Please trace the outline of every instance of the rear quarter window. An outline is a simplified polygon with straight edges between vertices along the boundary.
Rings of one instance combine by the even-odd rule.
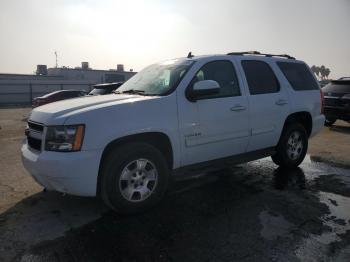
[[[307,66],[303,63],[278,62],[277,63],[277,64],[293,89],[297,91],[310,90],[318,90],[319,88],[317,83]]]

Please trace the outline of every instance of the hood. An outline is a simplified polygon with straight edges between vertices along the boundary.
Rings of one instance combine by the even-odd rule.
[[[60,101],[51,103],[35,108],[31,113],[29,117],[30,120],[36,122],[41,123],[45,125],[62,125],[68,117],[74,114],[109,106],[115,106],[119,104],[132,103],[139,101],[151,99],[155,97],[148,96],[132,95],[127,94],[123,95],[109,94],[111,95],[95,96],[88,96]]]

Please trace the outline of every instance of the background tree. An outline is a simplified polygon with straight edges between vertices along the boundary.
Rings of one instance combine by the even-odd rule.
[[[314,72],[314,73],[319,80],[324,80],[328,79],[328,78],[330,74],[331,70],[323,65],[322,66],[318,66],[314,65],[311,68],[312,72]]]
[[[323,65],[321,65],[320,69],[321,79],[324,80],[326,75],[326,67]]]
[[[319,75],[320,71],[318,66],[313,65],[311,68],[311,69],[317,77],[318,79],[319,77]]]
[[[328,79],[330,72],[331,72],[329,68],[326,68],[325,71],[325,77]]]

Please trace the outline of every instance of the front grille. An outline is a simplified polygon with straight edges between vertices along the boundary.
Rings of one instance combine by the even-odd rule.
[[[41,147],[43,139],[43,134],[44,126],[41,124],[29,121],[28,122],[28,128],[25,133],[27,137],[28,146],[33,149],[39,151],[41,151]]]
[[[31,129],[41,132],[43,132],[43,125],[39,124],[34,122],[28,121],[28,127]]]
[[[27,139],[29,147],[30,147],[36,150],[41,151],[41,141],[42,140],[38,139],[28,136]]]

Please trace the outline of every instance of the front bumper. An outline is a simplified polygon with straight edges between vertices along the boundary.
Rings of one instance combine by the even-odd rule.
[[[102,150],[71,152],[51,152],[47,151],[37,152],[29,148],[25,139],[21,149],[22,157],[22,161],[25,168],[38,183],[49,190],[53,190],[74,195],[83,196],[96,196],[97,182],[98,173]]]

